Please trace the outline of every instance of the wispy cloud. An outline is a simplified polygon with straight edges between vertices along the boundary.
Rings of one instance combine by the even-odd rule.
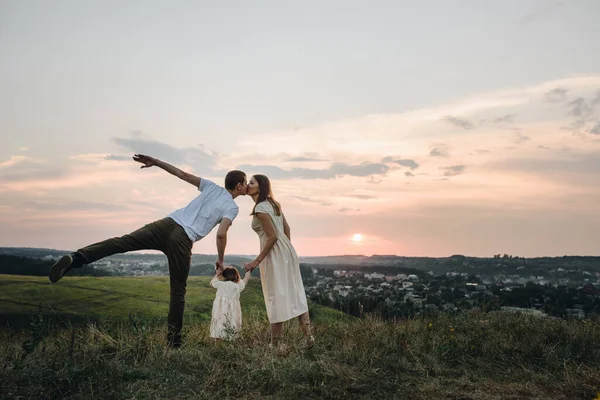
[[[62,166],[46,162],[42,160],[38,160],[21,156],[12,156],[11,159],[0,164],[0,181],[7,182],[21,182],[35,180],[40,180],[44,179],[49,180],[55,179],[66,175],[66,168]]]
[[[444,171],[444,176],[448,177],[450,176],[454,176],[462,174],[465,170],[465,166],[463,165],[456,165],[452,166],[440,167],[440,169]]]
[[[333,163],[330,167],[323,169],[297,168],[284,169],[274,165],[257,165],[245,164],[236,168],[244,171],[251,171],[264,174],[274,179],[334,179],[338,177],[349,176],[358,177],[381,176],[386,174],[390,170],[387,165],[379,163],[364,162],[356,165],[341,163]]]
[[[304,196],[290,196],[293,198],[301,201],[307,203],[318,204],[324,206],[330,206],[334,204],[330,201],[317,198],[313,198]]]
[[[429,153],[430,157],[448,157],[450,156],[449,151],[449,149],[447,145],[440,144],[433,147]]]
[[[494,119],[493,122],[496,124],[509,124],[513,123],[516,116],[517,115],[511,114],[507,114],[500,117]]]
[[[473,154],[481,155],[484,154],[489,154],[491,153],[490,150],[484,149],[475,149],[473,152]]]
[[[569,103],[570,108],[571,106],[570,115],[578,117],[585,116],[592,112],[592,104],[582,97],[579,97]]]
[[[498,161],[494,163],[495,167],[513,171],[521,170],[519,171],[535,172],[543,175],[549,178],[556,178],[556,173],[569,174],[583,174],[587,175],[600,173],[600,151],[595,151],[587,152],[583,151],[571,152],[565,152],[561,149],[557,149],[561,152],[560,156],[556,153],[545,157],[540,156],[530,157],[509,158]]]
[[[364,162],[357,165],[350,165],[342,163],[336,163],[331,166],[330,170],[337,176],[343,176],[348,175],[358,177],[367,177],[373,175],[385,175],[389,171],[389,167],[387,165],[379,163]]]
[[[530,140],[530,137],[529,137],[525,135],[521,132],[516,132],[515,134],[515,138],[514,142],[517,144],[522,144]]]
[[[238,169],[250,174],[257,173],[263,174],[272,179],[334,179],[336,175],[329,169],[321,169],[299,168],[284,169],[273,165],[258,165],[245,164],[235,167]]]
[[[24,209],[34,209],[40,211],[65,211],[69,212],[78,211],[93,211],[97,210],[102,211],[109,211],[114,212],[125,211],[129,209],[125,204],[105,203],[81,201],[61,201],[55,200],[55,202],[30,201],[22,203],[21,206]]]
[[[569,91],[563,88],[556,88],[547,92],[544,96],[546,102],[554,103],[566,101],[567,97],[567,92]]]
[[[294,157],[290,157],[284,160],[287,162],[315,162],[326,161],[326,159],[324,159],[312,156],[296,156]]]
[[[569,115],[575,118],[564,128],[571,131],[575,134],[579,134],[590,122],[594,121],[595,117],[598,116],[597,110],[600,103],[600,90],[597,90],[592,96],[579,96],[567,104]]]
[[[216,164],[217,155],[204,149],[203,146],[177,148],[173,146],[145,136],[138,131],[131,133],[130,138],[113,138],[114,142],[133,153],[137,153],[149,155],[159,158],[172,163],[184,163],[192,166],[199,172],[206,172],[211,170]]]
[[[130,161],[132,160],[132,156],[114,155],[108,155],[103,159],[111,161]]]
[[[15,155],[17,156],[11,156],[11,158],[10,159],[6,161],[0,162],[0,168],[3,168],[12,166],[16,164],[24,161],[28,159],[24,156]]]
[[[401,166],[410,168],[412,170],[419,168],[420,165],[415,161],[411,159],[404,159],[388,156],[383,158],[381,162],[385,164],[389,163],[393,163],[397,164]]]
[[[358,199],[362,200],[366,200],[378,198],[374,195],[358,194],[345,194],[341,197],[346,197]]]
[[[476,126],[473,123],[465,119],[456,117],[449,115],[442,119],[454,126],[465,129],[470,130],[468,129],[472,129]]]
[[[82,154],[63,159],[57,159],[49,160],[34,158],[21,159],[17,162],[0,169],[0,191],[51,191],[66,188],[85,187],[96,186],[105,182],[140,181],[150,178],[148,174],[138,174],[139,168],[124,168],[118,163],[114,163],[105,160],[107,154]]]

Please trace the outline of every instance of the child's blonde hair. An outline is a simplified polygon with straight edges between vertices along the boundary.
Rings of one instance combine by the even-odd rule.
[[[231,281],[237,283],[238,283],[240,279],[240,275],[237,269],[234,267],[229,266],[224,268],[222,274],[223,279],[226,281]]]

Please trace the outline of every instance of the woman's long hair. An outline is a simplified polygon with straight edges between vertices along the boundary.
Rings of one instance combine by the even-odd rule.
[[[276,215],[279,216],[281,215],[281,207],[279,203],[274,199],[269,178],[267,176],[258,174],[253,176],[259,186],[259,192],[257,200],[253,209],[251,215],[255,215],[257,213],[255,211],[256,205],[266,200],[273,206]]]

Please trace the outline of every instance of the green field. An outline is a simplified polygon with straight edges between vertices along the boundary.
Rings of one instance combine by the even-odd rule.
[[[144,319],[166,319],[169,306],[169,277],[66,277],[55,284],[51,284],[46,277],[39,277],[12,275],[0,275],[0,321],[4,326],[8,322],[28,320],[32,316],[43,315],[57,320],[70,321],[97,321],[128,318],[132,316]],[[201,321],[209,319],[216,290],[209,285],[211,277],[189,277],[187,289],[185,317],[185,321]],[[266,320],[264,302],[259,279],[251,279],[240,300],[244,314],[251,313]],[[311,313],[315,319],[346,318],[346,316],[334,310],[316,305],[311,305]]]
[[[530,399],[549,400],[593,399],[600,390],[600,320],[565,320],[499,313],[466,313],[396,321],[383,321],[376,317],[352,318],[333,310],[312,305],[316,343],[308,349],[295,323],[287,324],[283,340],[287,347],[285,352],[270,347],[268,329],[259,281],[253,280],[242,296],[244,319],[241,336],[233,342],[215,342],[209,338],[209,311],[215,290],[208,286],[209,278],[190,278],[182,348],[172,351],[165,344],[168,291],[168,277],[120,278],[67,278],[52,286],[42,277],[0,276],[1,316],[8,320],[17,316],[25,323],[20,329],[0,329],[0,399],[194,399],[233,398],[256,399],[403,399],[418,400],[441,399],[481,400]],[[52,317],[67,321],[86,319],[95,321],[87,324],[55,324]]]

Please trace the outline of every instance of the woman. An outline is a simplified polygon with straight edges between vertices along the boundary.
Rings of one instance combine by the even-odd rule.
[[[254,175],[249,182],[247,193],[256,202],[253,211],[252,229],[259,235],[261,252],[256,259],[245,265],[247,271],[252,271],[260,264],[260,276],[267,313],[271,326],[271,345],[278,345],[284,322],[298,316],[299,323],[306,337],[309,347],[314,341],[311,330],[307,301],[300,271],[298,256],[291,242],[290,228],[281,210],[281,206],[273,197],[269,179],[263,175]]]

